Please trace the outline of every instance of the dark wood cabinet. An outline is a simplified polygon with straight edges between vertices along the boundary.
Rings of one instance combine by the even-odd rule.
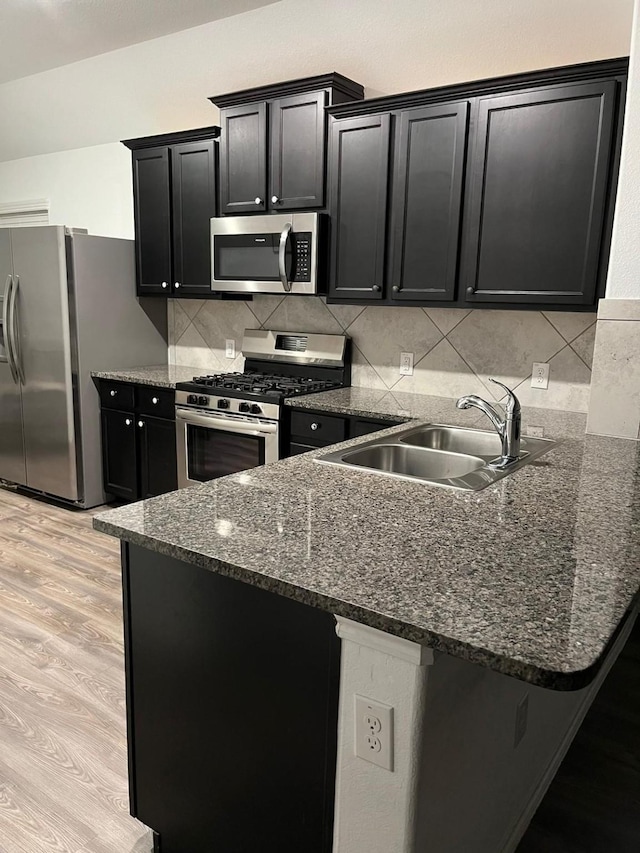
[[[209,221],[216,213],[216,153],[214,140],[219,134],[219,127],[210,127],[178,134],[171,134],[124,141],[132,151],[133,169],[137,291],[139,296],[152,295],[209,298],[215,295],[211,290],[210,237]]]
[[[330,122],[329,174],[331,226],[329,301],[442,306],[591,310],[604,291],[614,209],[628,61],[621,58],[328,107]],[[389,168],[388,146],[394,149]]]
[[[311,409],[290,407],[288,411],[288,439],[285,444],[284,451],[289,456],[298,455],[321,447],[325,447],[348,439],[365,435],[403,423],[402,419],[387,419],[365,418],[354,415],[339,415]]]
[[[175,395],[173,391],[118,382],[102,381],[100,386],[102,434],[103,482],[107,493],[128,501],[150,498],[178,488],[175,413]],[[127,410],[115,408],[127,405]]]
[[[471,164],[465,279],[466,297],[471,302],[594,304],[612,150],[616,84],[612,80],[595,83],[555,87],[479,99],[476,134]]]
[[[267,210],[267,104],[259,102],[221,110],[220,171],[220,214],[260,212]]]
[[[330,191],[329,205],[331,221],[330,276],[329,294],[334,297],[376,301],[382,299],[385,282],[385,259],[390,136],[391,124],[389,113],[331,122],[330,155],[329,159]]]
[[[222,127],[220,145],[220,214],[239,214],[322,208],[325,204],[325,177],[327,122],[325,106],[363,98],[363,87],[353,81],[335,73],[216,96],[209,99],[219,107]]]
[[[390,295],[393,300],[452,300],[455,296],[469,103],[465,102],[402,111],[396,118],[397,140],[394,167],[394,185],[391,209],[391,258]]]

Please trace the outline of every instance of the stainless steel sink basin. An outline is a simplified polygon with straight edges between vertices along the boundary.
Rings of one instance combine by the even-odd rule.
[[[335,451],[316,458],[317,462],[364,470],[377,474],[427,483],[434,485],[463,490],[480,490],[510,474],[542,455],[555,446],[556,442],[548,439],[522,437],[520,459],[507,468],[497,469],[490,464],[500,456],[501,441],[495,432],[435,424],[429,424],[408,429],[386,438],[370,440],[346,450]]]
[[[346,453],[341,459],[348,464],[399,475],[436,480],[459,478],[484,466],[484,460],[475,456],[447,452],[435,449],[425,449],[397,444],[375,444],[366,448]]]

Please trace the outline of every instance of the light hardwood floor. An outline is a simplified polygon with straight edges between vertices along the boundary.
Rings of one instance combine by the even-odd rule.
[[[148,830],[128,815],[122,627],[119,546],[117,541],[91,530],[92,514],[71,511],[0,488],[0,852],[7,853],[147,853],[153,848]]]

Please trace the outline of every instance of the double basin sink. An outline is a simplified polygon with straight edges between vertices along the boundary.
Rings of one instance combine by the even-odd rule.
[[[346,450],[339,450],[316,458],[316,461],[408,480],[419,481],[442,487],[472,491],[483,489],[539,457],[557,444],[550,439],[522,437],[519,459],[505,468],[491,467],[501,455],[501,441],[496,432],[433,424],[408,429],[390,437],[371,440]]]

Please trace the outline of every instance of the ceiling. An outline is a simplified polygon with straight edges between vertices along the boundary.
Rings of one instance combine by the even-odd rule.
[[[0,0],[0,28],[2,47],[0,54],[0,84],[31,75],[134,44],[269,5],[276,0]]]

